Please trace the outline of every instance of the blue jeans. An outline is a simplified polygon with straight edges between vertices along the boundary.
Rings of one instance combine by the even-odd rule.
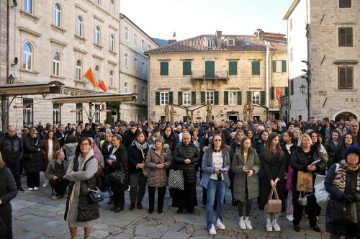
[[[225,182],[224,180],[218,181],[220,180],[209,179],[209,181],[207,187],[207,194],[206,213],[207,229],[210,230],[210,229],[213,224],[213,209],[215,197],[215,193],[217,196],[216,219],[222,221],[223,205],[223,203],[225,195]]]

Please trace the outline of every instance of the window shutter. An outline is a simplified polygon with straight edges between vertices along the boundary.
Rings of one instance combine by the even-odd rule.
[[[207,103],[205,97],[205,91],[201,91],[201,103]]]
[[[274,88],[275,87],[270,87],[270,97],[271,99],[275,99]]]
[[[228,101],[228,91],[224,91],[224,105],[228,105],[229,104]]]
[[[237,62],[235,61],[229,61],[229,75],[237,75]]]
[[[237,93],[237,105],[242,105],[242,93],[243,92],[239,91]]]
[[[276,72],[276,61],[272,61],[272,71],[275,72]]]
[[[196,105],[196,91],[191,91],[191,103],[192,105]]]
[[[287,64],[286,60],[283,60],[282,63],[282,72],[287,72]]]
[[[261,101],[261,105],[265,105],[265,91],[261,91],[260,93]]]
[[[160,92],[158,91],[156,91],[156,103],[155,101],[156,105],[160,105]]]
[[[213,79],[215,76],[215,62],[213,61],[205,61],[205,77],[209,79]]]
[[[160,62],[160,75],[168,75],[168,62]]]
[[[247,91],[247,102],[253,101],[252,100],[252,95],[251,91]]]
[[[260,75],[260,61],[252,61],[252,75]]]
[[[191,62],[189,61],[184,61],[183,64],[183,75],[191,75]]]
[[[169,104],[172,105],[173,103],[173,92],[171,91],[169,91]]]
[[[219,91],[214,91],[214,105],[219,105]]]
[[[289,91],[289,87],[284,87],[285,95],[288,96]]]
[[[183,105],[183,101],[182,96],[183,98],[183,93],[184,92],[180,91],[178,93],[178,105]]]

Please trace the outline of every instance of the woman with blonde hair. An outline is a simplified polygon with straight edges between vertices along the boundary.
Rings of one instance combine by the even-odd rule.
[[[12,209],[10,201],[17,196],[17,186],[14,178],[10,170],[6,167],[0,152],[0,209],[0,222],[4,223],[7,230],[0,230],[0,238],[9,239],[13,239],[12,230]]]

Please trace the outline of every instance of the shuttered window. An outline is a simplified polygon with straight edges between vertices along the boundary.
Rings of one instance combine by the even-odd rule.
[[[252,61],[252,75],[260,75],[260,61]]]
[[[191,75],[191,61],[184,61],[183,64],[183,75]]]
[[[351,6],[352,0],[339,0],[339,8],[351,8]]]
[[[353,45],[353,28],[351,27],[343,27],[338,29],[338,35],[339,47],[352,47]]]
[[[286,64],[286,60],[275,60],[277,61],[272,61],[272,64],[273,72],[286,72],[286,68],[287,68]]]
[[[169,62],[160,62],[160,75],[168,75],[169,71],[168,73],[169,67]]]
[[[205,77],[209,79],[214,79],[215,75],[215,62],[213,61],[205,61]]]
[[[229,61],[229,75],[237,75],[237,62],[235,61]]]
[[[352,89],[353,87],[353,67],[343,66],[339,67],[338,68],[338,88],[341,89]]]

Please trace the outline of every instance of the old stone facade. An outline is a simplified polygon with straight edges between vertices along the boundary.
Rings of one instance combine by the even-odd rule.
[[[259,29],[255,34],[250,36],[236,35],[223,35],[220,30],[214,35],[203,35],[170,44],[147,52],[150,58],[149,79],[149,88],[148,117],[153,120],[158,120],[165,117],[165,106],[170,104],[175,112],[174,121],[185,121],[187,115],[196,121],[205,121],[207,112],[206,102],[211,102],[212,119],[217,120],[244,120],[244,109],[250,101],[254,102],[253,119],[259,120],[280,118],[279,111],[279,104],[276,98],[287,93],[288,74],[287,69],[287,53],[286,40],[283,35],[279,34],[266,33]]]
[[[9,5],[11,1],[6,0],[8,1],[1,1],[0,4],[0,84],[4,84],[7,82],[8,72],[8,67],[7,48],[7,44],[8,34],[7,29],[8,20],[7,22],[8,11]],[[6,120],[6,113],[7,97],[1,97],[0,106],[1,112],[0,110],[1,119],[0,130],[4,130],[6,129],[2,129],[3,121]]]
[[[124,14],[120,14],[120,70],[120,93],[137,93],[137,100],[133,103],[122,103],[120,106],[120,119],[128,122],[133,120],[138,121],[143,121],[147,119],[147,103],[148,65],[148,56],[144,54],[145,51],[159,47],[159,45],[152,40],[153,39],[143,31]]]
[[[296,52],[294,47],[293,51],[289,48],[289,78],[294,81],[296,91],[300,94],[299,87],[303,84],[308,88],[307,81],[299,76],[308,77],[310,81],[309,90],[309,110],[308,115],[313,116],[318,119],[325,117],[336,120],[342,119],[347,120],[351,116],[359,119],[360,113],[359,99],[358,95],[360,80],[360,69],[359,65],[360,53],[360,38],[358,35],[360,27],[360,2],[355,0],[338,0],[334,1],[318,0],[295,0],[289,9],[285,17],[288,24],[288,33],[289,47],[292,45],[291,41],[298,38],[299,34],[308,37],[296,46],[308,54],[301,58],[296,56]],[[290,110],[290,118],[297,118],[296,108],[292,107]],[[298,96],[290,94],[290,102],[299,102]],[[309,71],[307,72],[301,72],[301,68]],[[301,107],[307,107],[307,105],[302,105]],[[293,62],[291,59],[293,53]]]
[[[15,78],[15,82],[30,83],[38,83],[58,81],[66,85],[85,90],[94,91],[93,86],[82,75],[90,68],[94,71],[97,79],[105,82],[109,92],[119,93],[119,47],[118,43],[119,37],[119,0],[75,0],[71,1],[61,0],[52,1],[44,0],[25,0],[18,1],[18,5],[10,9],[10,31],[9,60],[18,57],[20,63],[10,66],[10,72]],[[51,99],[60,95],[24,96],[15,98],[10,108],[10,123],[19,127],[25,124],[51,123],[55,124],[82,121],[87,122],[88,109],[85,104],[73,104],[53,105]],[[100,105],[95,105],[95,116],[94,121],[104,121],[106,113],[100,112]],[[13,109],[18,105],[24,105],[27,109]],[[94,90],[100,92],[103,90]]]

